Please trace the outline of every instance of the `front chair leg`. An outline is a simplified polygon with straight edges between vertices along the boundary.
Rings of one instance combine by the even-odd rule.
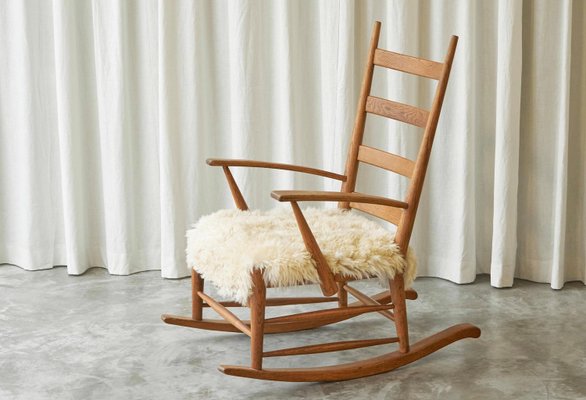
[[[252,273],[252,279],[253,285],[252,294],[249,300],[249,304],[251,315],[250,323],[251,333],[251,367],[256,370],[262,370],[263,348],[264,328],[266,297],[266,288],[263,277],[262,270],[254,269]]]
[[[347,307],[348,305],[348,293],[344,287],[346,283],[347,282],[339,282],[337,283],[338,287],[338,295],[337,293],[338,299],[338,306],[341,307]]]

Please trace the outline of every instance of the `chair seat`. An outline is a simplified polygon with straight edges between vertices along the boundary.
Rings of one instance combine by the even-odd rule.
[[[187,234],[187,263],[217,288],[220,295],[246,304],[252,288],[251,272],[254,268],[264,270],[264,279],[268,287],[281,287],[319,283],[319,278],[313,260],[305,247],[292,211],[288,208],[278,208],[268,211],[221,210],[201,218]],[[392,233],[377,223],[355,212],[336,209],[318,209],[310,208],[303,211],[306,219],[330,267],[335,274],[353,279],[378,278],[386,281],[402,271],[408,288],[415,277],[416,269],[415,259],[410,249],[406,260],[394,242]]]

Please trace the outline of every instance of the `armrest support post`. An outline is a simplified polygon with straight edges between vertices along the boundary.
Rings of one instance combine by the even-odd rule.
[[[231,193],[237,207],[241,210],[248,210],[248,206],[234,178],[230,170],[227,166],[222,166],[222,168],[226,177]]]
[[[316,262],[316,268],[320,279],[322,292],[326,296],[331,296],[337,293],[338,289],[334,276],[311,230],[308,225],[306,220],[296,201],[292,201],[291,204],[296,220],[306,248]]]

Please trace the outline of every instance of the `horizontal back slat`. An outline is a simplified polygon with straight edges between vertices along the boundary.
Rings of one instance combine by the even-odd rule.
[[[407,159],[400,156],[367,146],[362,145],[359,147],[358,160],[390,171],[395,172],[406,177],[411,178],[415,164],[412,160]]]
[[[374,64],[380,66],[416,75],[439,80],[443,69],[443,64],[433,61],[421,58],[400,54],[377,48],[374,57]]]
[[[366,104],[366,110],[367,112],[394,119],[420,127],[425,128],[429,116],[429,112],[425,110],[409,105],[388,100],[373,96],[368,96]]]
[[[399,223],[403,210],[399,208],[392,207],[372,204],[358,203],[350,203],[350,207],[383,219],[396,225]]]

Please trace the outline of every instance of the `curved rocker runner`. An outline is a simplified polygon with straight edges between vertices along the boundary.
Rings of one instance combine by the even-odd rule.
[[[243,333],[251,339],[251,366],[220,365],[219,370],[229,375],[258,379],[296,382],[348,380],[387,372],[418,360],[458,340],[480,337],[480,329],[470,324],[455,325],[410,345],[408,332],[406,299],[415,300],[418,293],[408,288],[415,276],[415,263],[409,245],[434,138],[457,44],[458,37],[452,37],[443,63],[405,55],[378,48],[381,23],[375,21],[344,175],[318,169],[288,164],[245,160],[209,159],[207,164],[222,168],[238,210],[223,210],[202,218],[188,234],[188,263],[192,268],[192,315],[188,317],[166,314],[161,317],[168,324],[210,330]],[[289,202],[292,210],[248,211],[248,206],[231,172],[230,167],[250,167],[289,170],[341,181],[340,192],[290,191],[272,191],[271,196],[279,202]],[[397,336],[341,341],[264,351],[264,335],[313,329],[373,312],[391,321]],[[370,95],[375,65],[438,81],[431,111]],[[375,114],[407,123],[424,129],[423,138],[415,161],[362,144],[366,117]],[[264,369],[263,358],[332,352],[397,343],[398,350],[369,359],[337,365],[307,368]],[[410,178],[407,195],[404,201],[355,192],[359,163],[366,163]],[[323,297],[267,298],[266,292],[270,287],[310,284],[320,284]],[[264,318],[266,306],[335,303],[334,307],[268,318]],[[374,277],[389,281],[389,289],[370,297],[349,284],[354,280]],[[300,209],[298,202],[338,202],[338,210]],[[362,211],[396,225],[397,229],[394,237],[378,224],[361,216]],[[215,286],[220,294],[230,296],[234,301],[218,301],[204,292],[204,278]],[[230,307],[249,307],[251,320],[241,320]],[[211,308],[223,319],[203,319],[203,308]],[[348,303],[348,294],[357,300]]]

